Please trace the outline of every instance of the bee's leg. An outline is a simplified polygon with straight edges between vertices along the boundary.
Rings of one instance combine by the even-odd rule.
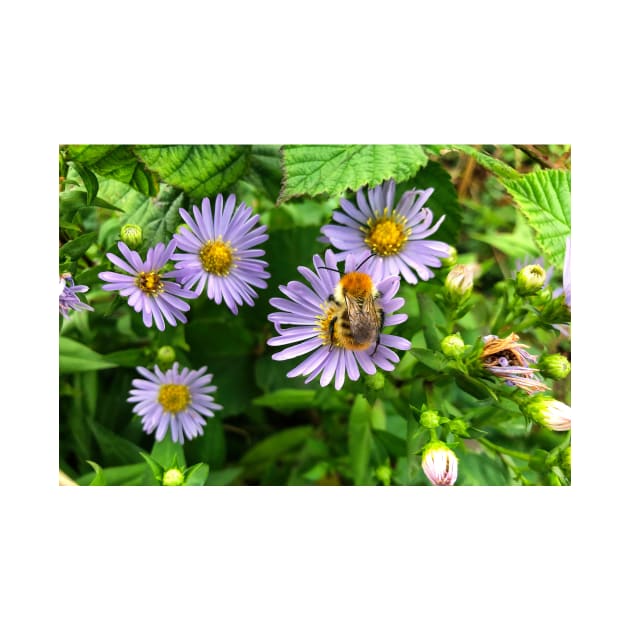
[[[384,312],[382,308],[378,308],[379,320],[379,330],[374,350],[373,351],[370,356],[374,356],[380,343],[380,339],[382,328],[383,330],[384,322]]]
[[[330,340],[329,348],[329,352],[332,351],[334,343],[334,330],[335,324],[338,318],[337,316],[334,316],[331,320],[329,324],[329,330],[328,328],[329,336],[329,342]]]

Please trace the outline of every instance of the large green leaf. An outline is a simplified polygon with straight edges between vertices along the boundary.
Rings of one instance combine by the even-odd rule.
[[[363,186],[373,186],[391,178],[400,181],[406,180],[415,174],[419,168],[427,163],[428,158],[420,145],[287,145],[282,148],[283,184],[278,201],[282,202],[292,197],[303,195],[313,196],[324,193],[334,196],[341,194],[347,189],[356,190]]]
[[[248,145],[139,145],[134,147],[134,151],[151,170],[158,174],[162,181],[166,182],[189,194],[193,199],[198,200],[204,197],[226,192],[245,172],[249,165],[249,155],[252,148]]]
[[[514,198],[521,211],[529,221],[535,233],[535,238],[541,250],[545,255],[549,263],[561,268],[563,264],[566,241],[571,232],[571,173],[566,170],[551,169],[531,172],[517,179],[503,179],[502,181],[508,191]]]
[[[314,390],[283,388],[257,397],[252,401],[254,405],[264,407],[269,407],[275,410],[284,412],[313,407],[312,406],[316,393]]]
[[[60,337],[59,342],[59,356],[60,360],[59,367],[60,373],[67,373],[106,369],[116,367],[115,363],[106,360],[103,356],[77,341],[66,337]]]
[[[154,196],[158,190],[156,176],[150,172],[134,153],[132,145],[68,145],[65,149],[68,158],[79,165],[83,165],[104,178],[113,179],[128,185],[145,195]]]
[[[259,442],[243,455],[241,459],[241,464],[246,465],[251,465],[274,460],[283,454],[298,447],[311,435],[313,430],[311,426],[299,426],[283,430],[275,433]]]

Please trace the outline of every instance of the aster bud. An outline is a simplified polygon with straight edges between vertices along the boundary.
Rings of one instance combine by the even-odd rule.
[[[449,245],[449,253],[448,257],[442,259],[442,267],[450,267],[454,266],[457,262],[458,253],[455,247]]]
[[[519,295],[523,296],[536,294],[544,285],[546,277],[546,271],[539,264],[530,264],[519,270],[516,277],[516,288]]]
[[[449,272],[445,281],[445,289],[447,298],[454,303],[460,303],[472,293],[473,285],[473,277],[474,273],[472,265],[457,264]]]
[[[458,358],[465,352],[465,344],[459,333],[456,333],[445,337],[441,340],[440,345],[442,352],[449,358]]]
[[[156,362],[161,369],[163,370],[167,369],[171,367],[176,358],[176,354],[175,350],[172,346],[166,345],[160,347],[157,352],[156,358]]]
[[[163,475],[162,481],[162,485],[167,486],[178,486],[183,485],[184,481],[184,476],[181,470],[177,468],[172,468],[166,470]]]
[[[384,485],[387,486],[391,485],[392,470],[390,466],[386,465],[382,465],[376,468],[375,474],[376,478]]]
[[[567,377],[570,373],[571,367],[569,360],[562,354],[553,354],[542,357],[538,362],[538,367],[541,373],[544,377],[556,380],[561,380]]]
[[[454,485],[457,478],[458,465],[456,456],[452,450],[442,442],[430,442],[424,449],[422,459],[422,467],[425,474],[433,485],[448,486]]]
[[[142,244],[143,235],[142,228],[135,224],[125,224],[120,231],[120,238],[130,249],[135,250]]]
[[[426,410],[421,413],[419,421],[421,425],[427,428],[435,428],[439,426],[440,422],[440,417],[436,410]]]
[[[565,431],[571,429],[571,408],[567,405],[545,394],[536,394],[520,399],[519,404],[522,412],[527,419],[537,423],[553,431]]]
[[[385,385],[385,378],[382,372],[378,371],[373,374],[366,374],[364,378],[367,388],[373,391],[379,391],[383,389]]]

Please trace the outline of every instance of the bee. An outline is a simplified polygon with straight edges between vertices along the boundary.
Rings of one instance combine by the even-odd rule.
[[[377,301],[380,295],[371,278],[368,274],[355,270],[342,276],[329,300],[337,305],[338,309],[334,312],[330,320],[328,330],[331,350],[334,345],[339,345],[349,350],[365,350],[375,343],[374,354],[380,342],[380,335],[384,321],[384,311]]]

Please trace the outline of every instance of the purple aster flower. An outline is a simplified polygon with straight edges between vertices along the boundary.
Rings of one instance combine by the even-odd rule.
[[[356,192],[357,208],[351,201],[341,198],[340,204],[343,211],[335,211],[332,216],[338,225],[323,226],[322,232],[332,245],[342,252],[336,256],[340,260],[353,253],[360,260],[371,254],[375,254],[366,264],[365,273],[372,274],[378,259],[384,263],[383,272],[384,276],[401,275],[408,283],[417,284],[418,278],[426,281],[435,275],[428,267],[442,267],[441,258],[448,258],[451,254],[450,246],[443,242],[425,239],[437,231],[444,219],[444,214],[433,226],[433,212],[423,206],[433,192],[433,188],[406,191],[394,208],[395,181],[391,180],[368,190],[366,199],[362,188]]]
[[[178,273],[178,278],[186,289],[194,288],[196,295],[201,295],[207,283],[207,297],[219,304],[224,300],[229,309],[236,315],[243,302],[251,306],[258,295],[252,287],[267,288],[267,283],[263,280],[271,276],[265,269],[268,263],[258,258],[265,254],[264,250],[252,248],[268,239],[265,225],[257,225],[260,217],[252,213],[252,209],[242,202],[235,211],[236,199],[234,194],[230,195],[224,204],[220,193],[216,199],[213,214],[209,198],[204,198],[201,203],[201,211],[193,205],[193,217],[184,209],[180,209],[180,214],[189,228],[181,230],[174,237],[177,247],[185,253],[175,253],[172,259],[178,261],[175,266]]]
[[[170,426],[172,441],[184,444],[184,436],[189,440],[203,433],[203,427],[206,423],[204,417],[214,417],[214,411],[224,408],[213,402],[214,398],[210,394],[216,391],[216,386],[210,386],[213,374],[205,374],[207,367],[196,370],[185,368],[180,371],[177,361],[164,374],[156,364],[152,372],[144,367],[136,367],[144,379],[133,379],[132,384],[135,388],[130,390],[127,401],[137,403],[133,408],[134,412],[141,416],[144,431],[150,434],[154,431],[156,440],[161,442]]]
[[[493,335],[483,336],[484,346],[481,357],[484,368],[504,381],[506,385],[518,387],[530,394],[550,389],[537,376],[538,369],[530,367],[530,363],[536,363],[536,356],[532,355],[525,350],[526,345],[518,343],[519,337],[514,333],[503,339]]]
[[[165,246],[162,242],[147,251],[147,260],[143,262],[139,254],[120,241],[118,247],[125,260],[111,253],[107,254],[108,260],[127,273],[107,272],[99,272],[99,278],[110,284],[103,284],[103,290],[119,291],[120,295],[128,298],[128,303],[137,312],[142,311],[143,321],[146,327],[151,327],[154,321],[157,328],[162,332],[165,328],[165,320],[172,326],[177,325],[176,319],[185,324],[187,320],[183,312],[190,310],[190,306],[180,298],[190,299],[195,297],[194,293],[182,288],[178,282],[164,280],[176,276],[177,271],[161,272],[161,270],[171,258],[176,246],[174,240]]]
[[[65,273],[60,276],[59,285],[59,312],[64,318],[69,319],[68,313],[70,309],[77,311],[87,310],[94,311],[93,307],[81,301],[76,294],[88,292],[89,288],[85,285],[75,285],[71,273]]]
[[[268,316],[280,335],[269,339],[267,343],[272,346],[290,345],[285,349],[271,356],[277,360],[284,360],[308,354],[307,358],[288,373],[287,377],[306,376],[306,384],[321,374],[320,385],[327,386],[335,376],[335,389],[341,389],[347,374],[350,380],[356,381],[360,375],[360,367],[366,374],[374,374],[377,367],[391,372],[400,358],[391,349],[406,350],[412,346],[409,341],[398,336],[381,333],[373,329],[375,341],[368,334],[362,339],[348,337],[348,332],[343,333],[347,309],[342,304],[339,287],[342,274],[337,268],[336,258],[331,250],[326,250],[324,260],[317,254],[313,258],[314,271],[302,266],[297,269],[311,286],[298,281],[293,281],[279,287],[287,298],[272,298],[269,303],[278,310]],[[376,264],[375,273],[368,277],[362,270],[354,276],[374,287],[378,292],[374,300],[375,309],[381,318],[383,326],[395,325],[408,319],[406,314],[392,314],[404,305],[404,299],[395,295],[399,287],[400,280],[398,276],[382,277],[382,264]],[[352,254],[345,260],[345,274],[357,271],[357,259]]]

